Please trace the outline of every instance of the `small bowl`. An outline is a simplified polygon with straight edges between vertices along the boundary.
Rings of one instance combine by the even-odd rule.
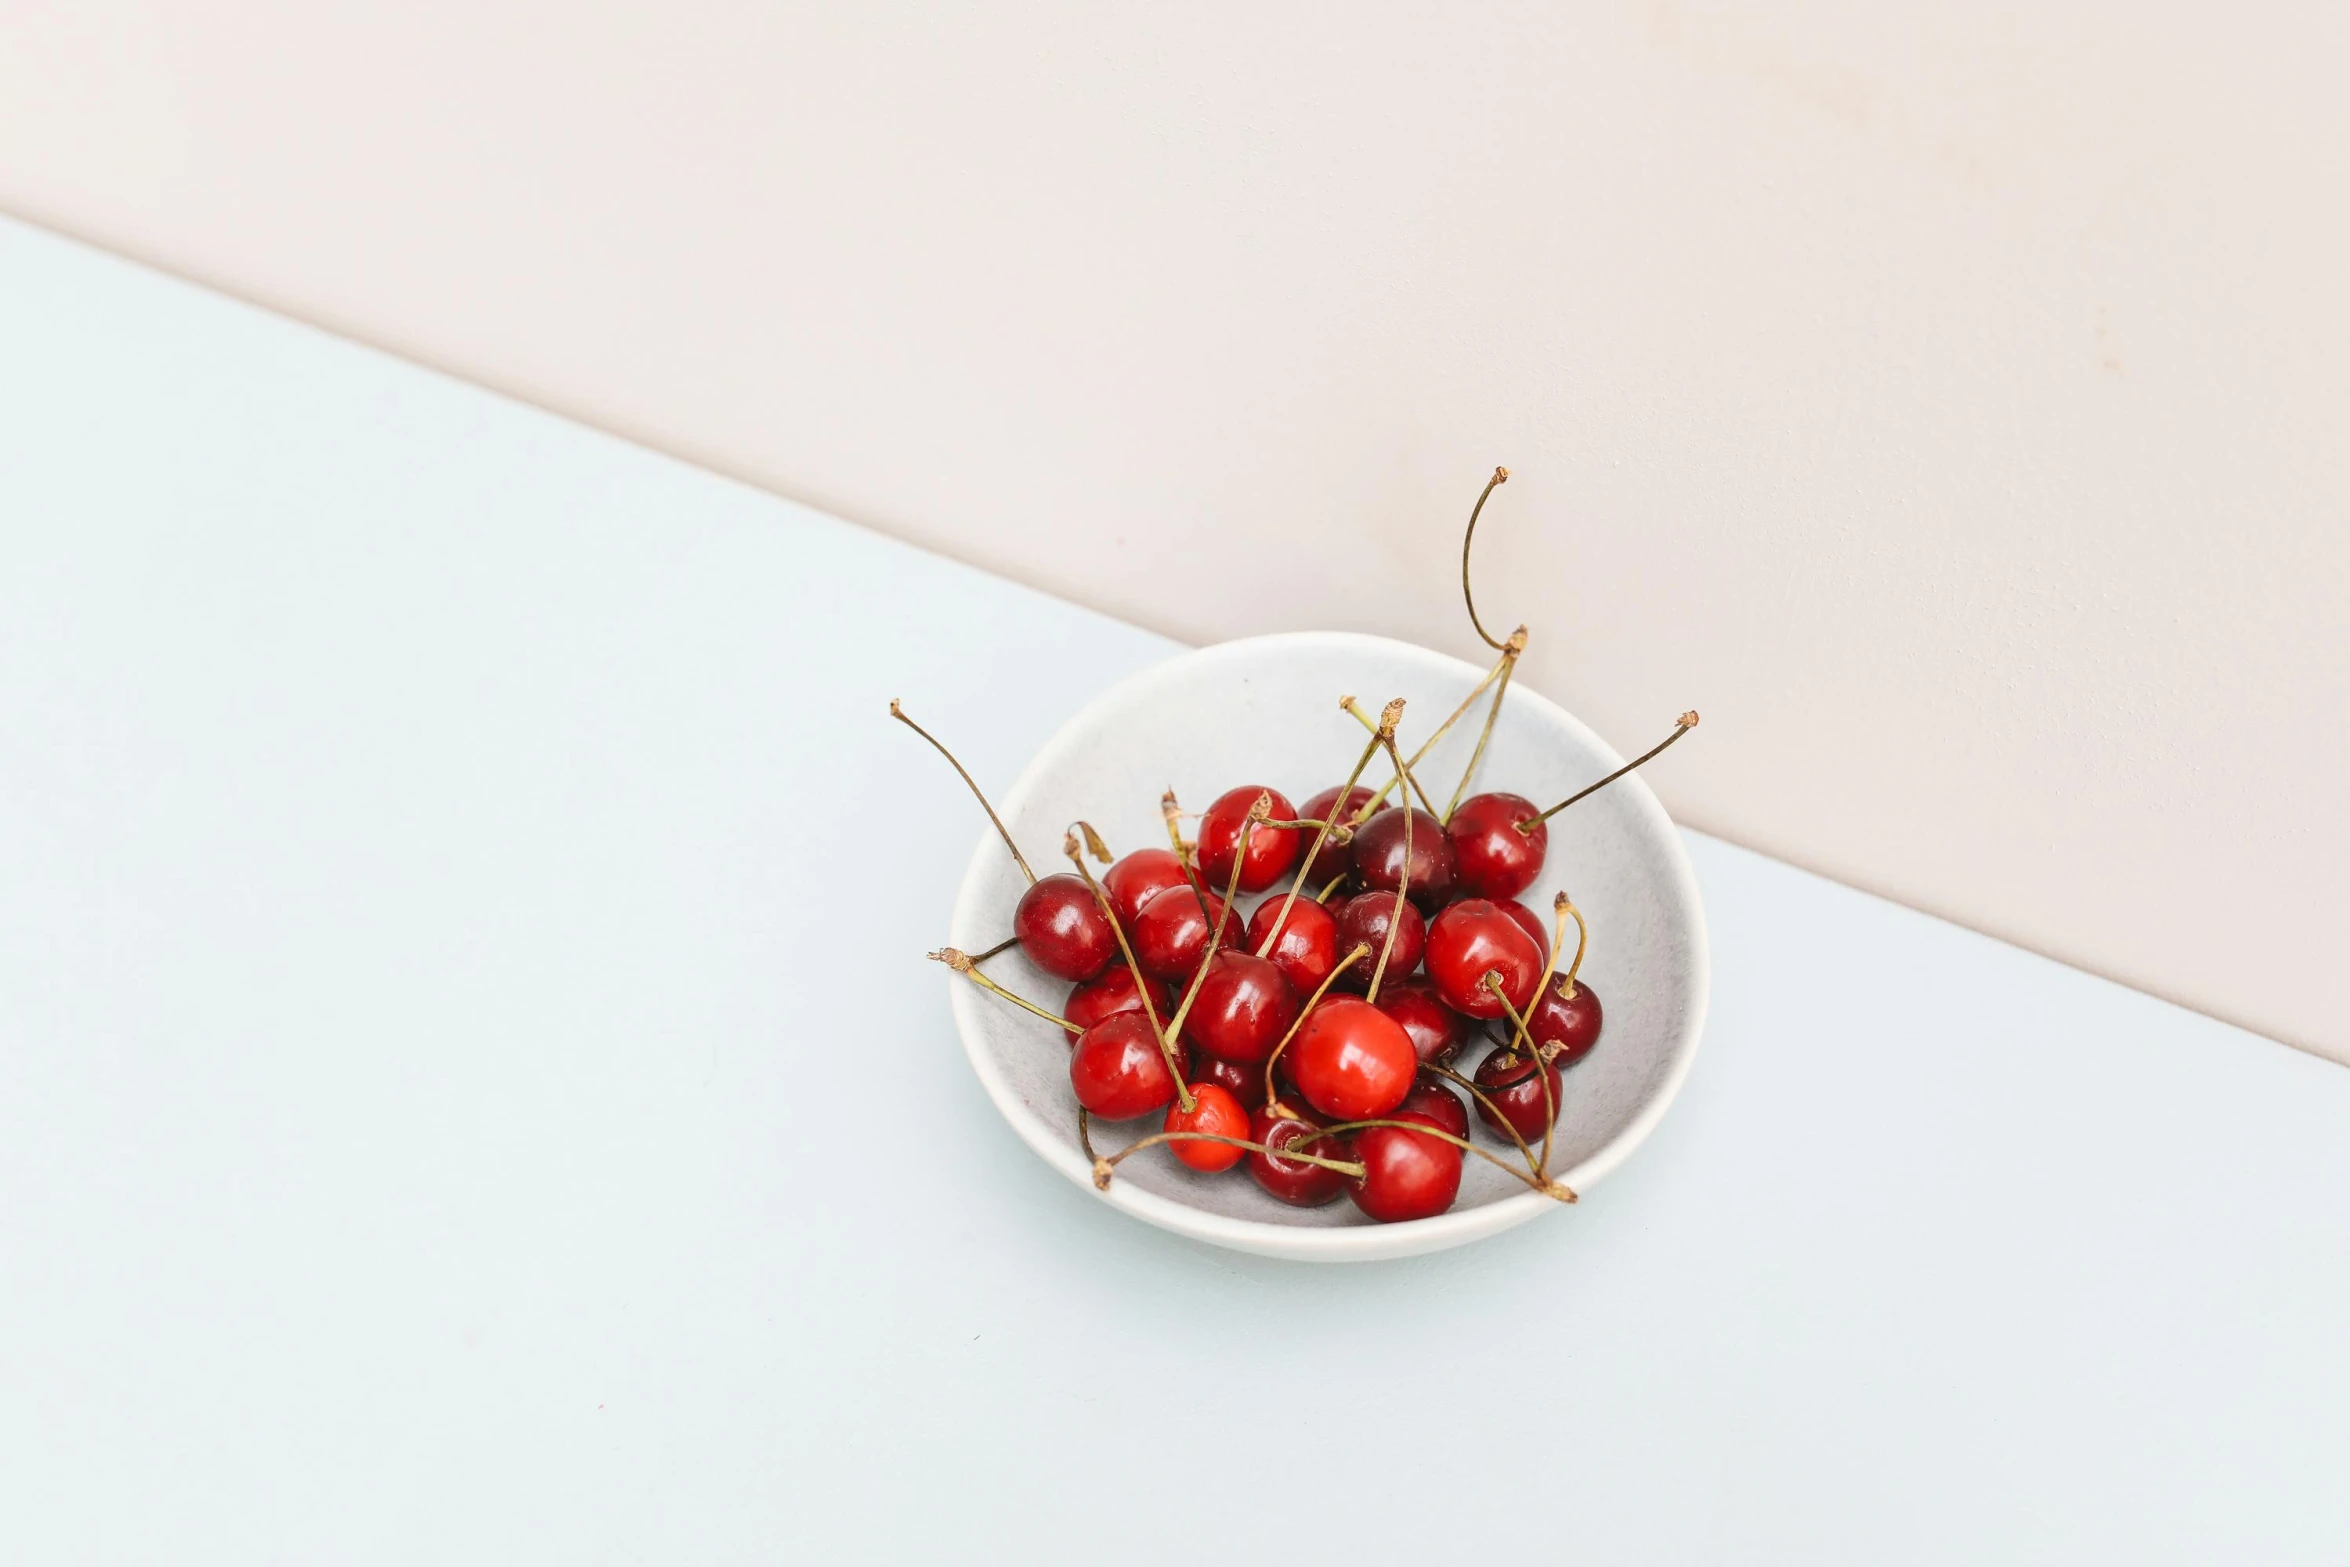
[[[1295,804],[1342,781],[1369,735],[1337,702],[1351,692],[1371,714],[1397,695],[1408,700],[1398,739],[1406,757],[1476,684],[1484,670],[1417,646],[1357,633],[1291,633],[1224,643],[1179,656],[1122,681],[1073,718],[1030,764],[998,809],[1040,875],[1067,868],[1059,847],[1072,821],[1090,820],[1117,853],[1167,842],[1157,803],[1170,785],[1193,811],[1241,784],[1277,788]],[[1605,1031],[1591,1056],[1566,1073],[1552,1172],[1580,1194],[1618,1166],[1661,1119],[1691,1065],[1707,1006],[1707,944],[1697,886],[1679,835],[1647,785],[1632,774],[1553,819],[1544,874],[1520,900],[1546,916],[1556,891],[1569,887],[1593,928],[1583,972],[1605,1003]],[[1155,1148],[1124,1161],[1103,1200],[1136,1218],[1202,1241],[1255,1254],[1314,1261],[1370,1260],[1430,1252],[1490,1236],[1561,1206],[1470,1155],[1456,1206],[1441,1216],[1394,1224],[1372,1222],[1344,1198],[1318,1209],[1288,1208],[1262,1191],[1242,1170],[1201,1176]],[[1057,1171],[1092,1192],[1067,1073],[1069,1046],[1058,1029],[951,977],[953,1011],[971,1062],[990,1097],[1018,1134]],[[1513,683],[1473,788],[1517,792],[1545,805],[1621,765],[1623,759],[1569,714],[1523,685]],[[951,921],[952,944],[975,953],[1004,940],[1025,880],[991,831],[973,856]],[[1415,773],[1440,802],[1458,780],[1484,716],[1482,704],[1460,721]],[[1029,965],[1016,947],[988,963],[990,977],[1054,1010],[1069,988]],[[1158,1115],[1092,1129],[1096,1148],[1107,1153],[1160,1126]],[[1363,774],[1374,787],[1390,775],[1380,757]]]

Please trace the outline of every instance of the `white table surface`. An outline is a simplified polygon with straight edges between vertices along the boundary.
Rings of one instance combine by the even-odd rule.
[[[0,1561],[75,1562],[1455,1560],[2341,1561],[2350,1533],[2350,1072],[1694,834],[1716,957],[1712,1024],[1686,1093],[1653,1141],[1579,1208],[1462,1252],[1355,1269],[1285,1265],[1207,1250],[1126,1220],[1044,1168],[989,1110],[953,1038],[933,946],[980,823],[935,760],[883,714],[899,694],[998,786],[1090,692],[1171,651],[1165,641],[531,410],[20,227],[0,225]],[[2178,961],[2195,963],[2192,888],[2180,889]]]

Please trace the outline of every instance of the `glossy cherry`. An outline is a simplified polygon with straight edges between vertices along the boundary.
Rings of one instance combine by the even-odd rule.
[[[1588,983],[1576,981],[1571,996],[1566,994],[1567,982],[1562,975],[1546,986],[1527,1022],[1530,1034],[1547,1052],[1553,1046],[1559,1047],[1558,1053],[1550,1058],[1560,1069],[1571,1068],[1591,1053],[1600,1036],[1604,1017],[1600,1001]]]
[[[1180,860],[1170,849],[1145,847],[1122,856],[1101,875],[1103,890],[1124,929],[1131,935],[1143,905],[1160,891],[1189,884]]]
[[[1139,963],[1148,976],[1172,982],[1187,982],[1204,955],[1215,919],[1222,912],[1222,900],[1211,892],[1204,907],[1198,894],[1188,884],[1159,891],[1144,904],[1129,933]]]
[[[1539,1144],[1562,1091],[1557,1068],[1545,1067],[1550,1098],[1546,1101],[1544,1083],[1527,1058],[1510,1049],[1496,1049],[1481,1062],[1472,1078],[1495,1108],[1479,1103],[1478,1116],[1499,1135],[1508,1136],[1494,1112],[1496,1108],[1528,1145]]]
[[[1463,895],[1494,900],[1513,898],[1532,885],[1539,876],[1547,854],[1548,826],[1539,822],[1528,832],[1520,833],[1517,823],[1537,820],[1541,808],[1521,796],[1508,793],[1487,793],[1471,796],[1454,809],[1447,830],[1454,856],[1458,889]]]
[[[1068,1033],[1072,1044],[1089,1026],[1117,1012],[1142,1010],[1142,987],[1147,984],[1157,1017],[1163,1024],[1172,1012],[1165,987],[1154,981],[1139,981],[1123,963],[1117,963],[1094,978],[1076,986],[1061,1009],[1061,1015],[1077,1027]]]
[[[1042,970],[1068,981],[1084,981],[1100,974],[1119,953],[1115,935],[1087,885],[1074,874],[1062,873],[1040,878],[1021,896],[1013,915],[1013,931],[1025,955]]]
[[[1332,820],[1342,825],[1350,823],[1356,812],[1373,799],[1376,790],[1358,785],[1347,790],[1342,803],[1338,786],[1331,786],[1309,798],[1301,809],[1302,818],[1310,820]],[[1333,843],[1326,838],[1306,874],[1306,885],[1316,889],[1353,868],[1354,856],[1352,844]],[[1394,808],[1387,801],[1381,801],[1372,815]],[[1309,830],[1304,841],[1310,846],[1313,833]]]
[[[1441,907],[1453,893],[1456,877],[1453,852],[1442,825],[1424,811],[1414,811],[1411,822],[1410,873],[1407,897],[1425,911]],[[1353,873],[1361,889],[1394,893],[1405,867],[1405,812],[1395,809],[1376,814],[1356,832]]]
[[[1244,951],[1225,949],[1209,958],[1184,1025],[1184,1036],[1210,1054],[1243,1063],[1262,1063],[1295,1022],[1300,1002],[1292,986],[1275,964]]]
[[[1242,1139],[1249,1138],[1250,1115],[1235,1096],[1217,1083],[1203,1080],[1189,1084],[1195,1105],[1187,1114],[1179,1102],[1169,1106],[1163,1126],[1164,1131],[1203,1133]],[[1219,1173],[1238,1163],[1250,1151],[1232,1144],[1197,1140],[1179,1140],[1167,1144],[1179,1161],[1203,1173]]]
[[[1195,1082],[1213,1083],[1229,1092],[1244,1108],[1254,1111],[1265,1102],[1266,1092],[1262,1067],[1227,1060],[1202,1052],[1195,1059],[1193,1069]]]
[[[1550,936],[1539,917],[1522,903],[1512,898],[1488,899],[1534,939],[1544,964],[1548,964],[1550,953]]]
[[[1295,808],[1277,791],[1248,786],[1227,791],[1210,804],[1199,823],[1195,856],[1204,882],[1211,891],[1220,891],[1229,885],[1236,858],[1240,861],[1238,889],[1242,892],[1262,892],[1293,870],[1305,846],[1298,829],[1258,827],[1248,834],[1244,853],[1239,846],[1249,812],[1260,795],[1270,796],[1272,820],[1296,820]]]
[[[1350,1120],[1384,1116],[1409,1095],[1419,1060],[1402,1025],[1370,1003],[1354,997],[1328,997],[1309,1014],[1283,1058],[1300,1093],[1315,1110],[1337,1119]]]
[[[1339,981],[1342,987],[1360,991],[1367,987],[1385,944],[1389,925],[1396,920],[1398,902],[1393,890],[1359,893],[1339,906],[1335,916],[1337,949],[1350,952],[1358,943],[1368,945],[1372,956],[1355,964]],[[1401,917],[1385,972],[1390,980],[1412,973],[1420,965],[1425,948],[1426,926],[1423,916],[1407,895],[1401,905]]]
[[[1360,1210],[1383,1223],[1431,1217],[1447,1210],[1458,1194],[1465,1154],[1456,1145],[1408,1128],[1380,1126],[1365,1128],[1352,1135],[1349,1157],[1364,1167],[1364,1175],[1348,1180],[1347,1192]],[[1445,1130],[1433,1117],[1415,1112],[1394,1117]]]
[[[1301,996],[1313,994],[1335,966],[1338,954],[1336,918],[1330,910],[1304,894],[1291,903],[1283,892],[1269,895],[1250,917],[1242,944],[1252,952],[1260,949],[1278,917],[1281,921],[1281,932],[1267,955]],[[1286,917],[1281,913],[1288,904]]]
[[[1252,1150],[1247,1156],[1248,1171],[1262,1189],[1286,1204],[1303,1207],[1320,1206],[1337,1198],[1346,1186],[1346,1175],[1319,1165],[1279,1157],[1279,1152],[1320,1130],[1322,1122],[1294,1116],[1274,1117],[1261,1108],[1251,1116],[1249,1138],[1277,1152],[1269,1154]],[[1349,1157],[1342,1138],[1315,1137],[1305,1143],[1303,1150],[1326,1158],[1341,1159]]]
[[[1532,1002],[1544,972],[1544,960],[1534,941],[1495,904],[1479,899],[1467,899],[1443,909],[1428,930],[1426,961],[1428,977],[1442,1003],[1473,1018],[1500,1018],[1507,1009],[1483,982],[1487,973],[1498,972],[1510,1006],[1522,1012]]]
[[[1469,1021],[1442,1003],[1431,986],[1423,979],[1409,978],[1400,981],[1391,978],[1383,985],[1376,1005],[1403,1026],[1421,1063],[1447,1063],[1470,1036]]]
[[[1176,1098],[1175,1085],[1150,1025],[1140,1012],[1119,1012],[1093,1025],[1077,1041],[1070,1059],[1070,1079],[1077,1102],[1094,1115],[1112,1122],[1155,1112]],[[1178,1046],[1178,1064],[1184,1054]]]
[[[1398,1110],[1398,1114],[1423,1114],[1457,1137],[1468,1137],[1469,1119],[1466,1103],[1457,1091],[1440,1081],[1423,1075]]]

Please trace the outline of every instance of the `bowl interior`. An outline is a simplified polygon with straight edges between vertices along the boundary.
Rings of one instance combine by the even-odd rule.
[[[1472,689],[1485,671],[1423,648],[1373,636],[1304,632],[1222,644],[1179,656],[1122,682],[1070,721],[998,804],[1007,825],[1041,875],[1067,868],[1059,844],[1072,821],[1090,820],[1116,853],[1167,842],[1157,802],[1169,786],[1192,811],[1237,785],[1271,786],[1295,804],[1343,780],[1369,735],[1338,703],[1348,693],[1373,715],[1392,696],[1408,701],[1398,739],[1407,758]],[[1636,774],[1554,817],[1545,871],[1521,900],[1547,918],[1554,893],[1569,888],[1593,929],[1582,971],[1605,1005],[1605,1031],[1591,1056],[1567,1073],[1552,1170],[1582,1192],[1622,1159],[1662,1114],[1694,1054],[1705,1003],[1705,936],[1694,883],[1678,833]],[[1216,1243],[1279,1255],[1334,1259],[1405,1254],[1460,1243],[1557,1207],[1483,1160],[1469,1158],[1456,1208],[1436,1219],[1377,1226],[1346,1200],[1307,1210],[1275,1202],[1240,1171],[1205,1177],[1150,1149],[1122,1164],[1109,1199],[1139,1217]],[[1067,1075],[1068,1047],[1058,1030],[957,980],[953,1007],[975,1069],[1015,1129],[1056,1168],[1090,1186]],[[1513,791],[1546,805],[1617,767],[1623,759],[1552,702],[1513,684],[1471,790]],[[977,849],[951,923],[955,945],[978,952],[1004,939],[1025,881],[991,831]],[[1440,806],[1458,781],[1484,717],[1483,698],[1414,772]],[[1030,966],[1016,948],[989,962],[992,978],[1056,1010],[1070,987]],[[1158,1127],[1156,1117],[1094,1128],[1095,1148],[1106,1153]],[[1391,776],[1380,758],[1363,775],[1374,786]],[[1466,1073],[1485,1047],[1473,1043],[1456,1067]],[[1243,895],[1236,924],[1257,900]]]

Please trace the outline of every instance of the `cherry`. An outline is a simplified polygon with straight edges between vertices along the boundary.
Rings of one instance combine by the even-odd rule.
[[[1024,892],[1014,912],[1013,930],[1026,957],[1046,972],[1070,981],[1085,981],[1101,973],[1118,952],[1116,936],[1086,884],[1076,875],[1060,873],[1037,880]]]
[[[1310,1012],[1284,1058],[1299,1091],[1314,1109],[1332,1117],[1348,1120],[1385,1116],[1409,1094],[1419,1060],[1402,1025],[1366,1001],[1350,997],[1330,997]]]
[[[1293,902],[1282,894],[1267,897],[1252,915],[1246,927],[1245,945],[1252,950],[1262,950],[1277,918],[1282,927],[1267,956],[1300,995],[1310,995],[1335,968],[1339,950],[1336,919],[1330,910],[1303,894]]]
[[[1380,1222],[1397,1222],[1434,1216],[1449,1208],[1457,1195],[1462,1175],[1463,1152],[1455,1145],[1406,1127],[1377,1126],[1364,1128],[1352,1137],[1351,1157],[1365,1168],[1362,1176],[1348,1180],[1347,1191],[1358,1208]],[[1420,1113],[1406,1113],[1394,1118],[1444,1130],[1434,1118]]]
[[[1308,820],[1329,820],[1341,825],[1351,824],[1354,815],[1374,798],[1377,791],[1358,785],[1347,789],[1342,802],[1338,785],[1327,788],[1308,799],[1302,808],[1301,817]],[[1352,870],[1354,862],[1353,845],[1333,843],[1326,839],[1306,870],[1305,881],[1310,886],[1317,887]],[[1372,814],[1394,809],[1391,804],[1382,800]],[[1310,832],[1305,842],[1312,842]]]
[[[1343,902],[1335,915],[1336,950],[1351,951],[1358,943],[1370,946],[1372,957],[1349,970],[1339,981],[1340,986],[1359,990],[1366,988],[1385,944],[1390,923],[1395,921],[1399,903],[1392,889],[1381,892],[1365,892]],[[1425,948],[1426,926],[1423,917],[1408,895],[1401,905],[1401,917],[1386,972],[1392,976],[1408,975],[1420,965]]]
[[[1271,820],[1296,820],[1294,806],[1277,791],[1249,786],[1230,790],[1218,797],[1201,817],[1196,842],[1196,859],[1203,879],[1210,888],[1227,887],[1238,859],[1240,892],[1262,892],[1294,868],[1303,848],[1298,829],[1259,827],[1248,833],[1245,850],[1241,850],[1241,837],[1250,812],[1259,796],[1271,796]]]
[[[1164,987],[1152,981],[1138,981],[1131,970],[1120,962],[1074,988],[1062,1009],[1062,1016],[1075,1026],[1067,1035],[1072,1043],[1092,1024],[1118,1012],[1142,1010],[1142,986],[1148,983],[1155,1014],[1162,1022],[1170,1016],[1170,1005]]]
[[[1547,966],[1550,956],[1551,946],[1549,934],[1536,914],[1514,898],[1489,899],[1534,939],[1541,955],[1542,962]]]
[[[1199,1083],[1212,1083],[1228,1091],[1243,1107],[1253,1111],[1264,1103],[1266,1095],[1263,1073],[1260,1068],[1222,1058],[1202,1052],[1194,1064],[1195,1094]]]
[[[1222,950],[1209,959],[1184,1022],[1184,1035],[1207,1053],[1237,1062],[1262,1064],[1297,1019],[1299,999],[1276,964],[1243,951]]]
[[[1425,910],[1441,907],[1453,891],[1456,876],[1452,849],[1442,826],[1425,811],[1417,811],[1412,818],[1408,897]],[[1395,893],[1404,872],[1404,810],[1393,809],[1376,814],[1355,832],[1353,870],[1359,884],[1366,889]]]
[[[1101,875],[1102,887],[1122,927],[1131,934],[1143,905],[1159,891],[1189,885],[1181,860],[1170,849],[1145,847],[1122,856]]]
[[[1422,1064],[1448,1062],[1469,1036],[1469,1022],[1439,1000],[1432,986],[1422,979],[1409,978],[1384,984],[1376,1005],[1403,1026]]]
[[[1251,1118],[1248,1136],[1274,1153],[1251,1151],[1246,1158],[1249,1172],[1263,1190],[1284,1203],[1302,1207],[1320,1206],[1336,1199],[1347,1184],[1345,1174],[1319,1165],[1281,1158],[1278,1153],[1321,1129],[1319,1122],[1294,1116],[1274,1116],[1259,1108]],[[1318,1137],[1305,1144],[1303,1151],[1333,1158],[1345,1156],[1342,1138]]]
[[[1558,1069],[1570,1068],[1589,1055],[1599,1037],[1604,1019],[1600,1000],[1587,982],[1572,982],[1562,977],[1545,987],[1527,1021],[1529,1033]]]
[[[1197,1081],[1189,1086],[1195,1105],[1187,1114],[1179,1102],[1168,1107],[1163,1130],[1170,1132],[1194,1132],[1234,1138],[1248,1138],[1251,1116],[1232,1093],[1216,1082]],[[1206,1174],[1228,1170],[1250,1151],[1232,1144],[1207,1141],[1179,1140],[1167,1144],[1181,1163]]]
[[[1424,1115],[1455,1136],[1467,1138],[1469,1121],[1467,1107],[1460,1094],[1440,1081],[1423,1076],[1398,1110],[1398,1115],[1415,1114]]]
[[[1455,859],[1458,889],[1465,895],[1492,900],[1516,897],[1537,880],[1547,855],[1548,829],[1539,820],[1540,808],[1525,798],[1511,793],[1484,793],[1465,799],[1453,810],[1446,830]],[[1535,821],[1531,831],[1519,832],[1519,822]]]
[[[1150,1024],[1140,1012],[1118,1012],[1093,1025],[1081,1035],[1070,1057],[1070,1078],[1076,1099],[1087,1111],[1105,1120],[1125,1120],[1157,1110],[1176,1098],[1176,1086]],[[1176,1052],[1179,1066],[1184,1052],[1179,1045]]]
[[[1211,892],[1204,907],[1197,892],[1187,884],[1160,890],[1145,902],[1130,933],[1139,963],[1147,975],[1172,982],[1186,982],[1203,957],[1215,920],[1222,914],[1223,901]]]
[[[1545,963],[1533,940],[1495,904],[1473,898],[1449,906],[1438,915],[1427,936],[1427,972],[1441,1002],[1476,1019],[1500,1017],[1507,1009],[1484,983],[1488,972],[1498,972],[1509,1007],[1522,1012],[1532,1001],[1543,976]]]
[[[1479,1117],[1499,1135],[1507,1136],[1502,1117],[1528,1145],[1540,1144],[1559,1099],[1561,1084],[1557,1067],[1545,1066],[1542,1072],[1549,1078],[1548,1100],[1542,1077],[1537,1075],[1531,1060],[1506,1047],[1492,1052],[1479,1065],[1473,1078],[1493,1107],[1481,1103],[1478,1108]]]

